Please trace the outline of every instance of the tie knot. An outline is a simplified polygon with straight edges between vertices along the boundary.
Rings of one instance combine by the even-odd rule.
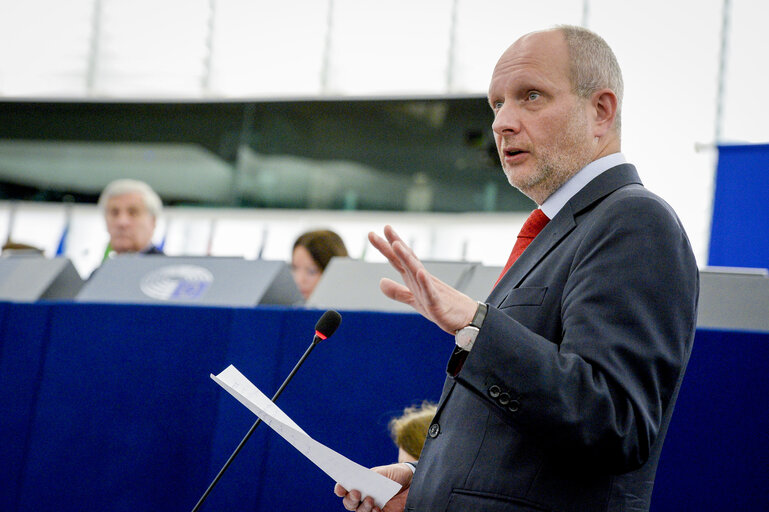
[[[547,224],[550,220],[542,211],[542,210],[538,208],[531,213],[523,225],[519,234],[518,237],[527,238],[535,238]]]

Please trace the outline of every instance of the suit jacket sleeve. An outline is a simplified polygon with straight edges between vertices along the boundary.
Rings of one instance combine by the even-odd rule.
[[[646,462],[690,350],[696,316],[698,274],[689,243],[674,213],[663,201],[638,187],[639,191],[620,191],[585,213],[575,214],[575,228],[560,244],[537,264],[521,283],[509,290],[499,304],[491,304],[483,327],[456,381],[472,390],[506,420],[567,460],[589,461],[613,472],[627,472]],[[491,385],[514,399],[516,407],[506,407],[489,395]]]

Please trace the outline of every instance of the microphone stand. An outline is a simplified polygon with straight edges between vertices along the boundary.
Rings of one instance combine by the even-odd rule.
[[[213,480],[194,507],[191,512],[197,512],[203,503],[234,459],[242,449],[262,420],[258,418],[244,437]],[[282,384],[271,399],[272,402],[275,402],[313,349],[323,339],[316,335],[311,343]]]

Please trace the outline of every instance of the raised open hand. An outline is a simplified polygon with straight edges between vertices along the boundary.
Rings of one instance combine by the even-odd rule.
[[[444,330],[451,334],[470,323],[478,304],[471,298],[448,285],[429,273],[411,249],[404,243],[391,226],[387,225],[384,230],[386,240],[373,233],[369,233],[369,240],[375,248],[383,254],[394,268],[402,276],[405,286],[386,278],[381,279],[380,288],[385,295],[394,300],[410,305],[421,314],[435,323]]]

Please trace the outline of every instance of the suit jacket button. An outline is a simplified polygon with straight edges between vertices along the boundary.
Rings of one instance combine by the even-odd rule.
[[[520,406],[520,402],[518,400],[512,399],[514,400],[510,400],[508,410],[512,412],[516,412],[519,410]]]
[[[440,427],[438,423],[435,423],[431,424],[428,430],[428,434],[430,438],[435,438],[439,435],[440,431]]]
[[[493,398],[498,398],[501,392],[501,388],[497,385],[493,385],[489,387],[488,392],[489,396]]]
[[[500,405],[505,406],[509,404],[511,396],[507,393],[501,393],[498,398],[498,401]]]

